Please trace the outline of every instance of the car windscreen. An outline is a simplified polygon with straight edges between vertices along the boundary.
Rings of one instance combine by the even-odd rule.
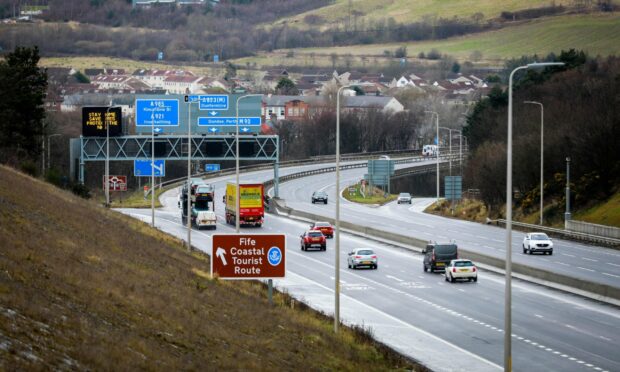
[[[399,196],[402,197],[410,197],[410,194],[408,193],[400,193]]]
[[[474,266],[472,262],[470,261],[457,261],[454,266],[459,267],[469,267]]]
[[[360,255],[371,255],[375,253],[373,251],[369,249],[364,249],[366,250],[361,250],[357,251],[357,254]]]
[[[308,236],[313,237],[321,237],[322,235],[322,233],[318,231],[316,232],[310,232],[309,231]]]
[[[332,226],[328,223],[324,222],[317,222],[315,225],[315,226],[320,227],[330,227]]]
[[[315,194],[314,192],[315,196],[326,196],[325,192],[315,192]]]
[[[457,249],[456,245],[450,244],[452,245],[436,245],[435,248],[435,253],[438,254],[445,255],[452,254],[456,254]]]
[[[213,187],[211,186],[198,186],[196,190],[196,193],[212,193],[213,191]]]
[[[532,234],[531,237],[532,240],[548,240],[548,236],[544,234]]]

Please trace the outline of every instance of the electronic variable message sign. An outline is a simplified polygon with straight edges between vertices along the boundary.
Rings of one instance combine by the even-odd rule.
[[[224,279],[250,279],[283,278],[286,272],[286,260],[285,250],[286,240],[284,234],[213,234],[212,239],[211,270],[212,274]]]
[[[82,135],[86,137],[106,137],[107,133],[106,125],[109,125],[109,136],[118,136],[122,135],[122,111],[121,107],[106,107],[86,106],[82,108]]]

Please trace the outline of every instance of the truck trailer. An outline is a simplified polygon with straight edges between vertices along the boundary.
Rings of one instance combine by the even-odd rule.
[[[215,201],[214,188],[212,185],[192,179],[192,183],[184,185],[181,192],[180,205],[182,211],[181,214],[183,224],[187,225],[188,211],[187,209],[188,197],[190,198],[191,217],[191,223],[199,229],[208,228],[216,229],[216,225],[217,219],[214,210],[215,206],[214,199]]]
[[[240,183],[239,193],[240,195],[240,210],[239,217],[240,225],[248,225],[260,227],[264,221],[264,203],[263,205],[264,189],[262,183],[246,183]],[[236,201],[237,183],[227,183],[225,197],[225,208],[226,222],[232,225],[236,225]]]

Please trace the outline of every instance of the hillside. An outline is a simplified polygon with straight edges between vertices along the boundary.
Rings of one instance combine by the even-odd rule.
[[[276,25],[285,23],[293,24],[297,27],[303,27],[308,16],[320,17],[325,26],[330,26],[338,24],[342,26],[367,24],[371,22],[392,18],[399,23],[406,23],[417,22],[429,17],[454,18],[452,17],[467,18],[480,16],[480,20],[500,18],[500,13],[506,11],[513,12],[531,8],[538,8],[548,6],[552,3],[558,6],[562,5],[566,6],[576,3],[570,0],[558,0],[551,2],[547,0],[504,0],[500,1],[488,0],[419,0],[415,1],[407,0],[337,0],[332,4],[297,15],[284,18],[275,22]]]
[[[406,45],[409,58],[414,59],[420,52],[427,53],[434,49],[443,54],[447,54],[461,61],[471,61],[474,50],[481,52],[479,64],[501,65],[506,59],[535,54],[545,56],[551,52],[559,54],[561,50],[575,49],[584,51],[593,56],[599,55],[603,56],[620,54],[620,14],[571,15],[543,18],[518,24],[506,28],[443,40],[382,44],[357,45],[344,47],[295,49],[292,58],[288,50],[279,50],[269,53],[260,53],[255,57],[237,59],[238,64],[253,63],[264,65],[305,66],[313,63],[325,67],[331,66],[330,54],[334,53],[340,57],[338,64],[342,65],[347,54],[352,56],[354,66],[366,66],[376,64],[375,62],[386,63],[394,59],[385,57],[384,51],[391,51]]]
[[[79,370],[298,370],[364,370],[421,369],[365,341],[367,336],[346,330],[337,336],[333,334],[332,322],[308,310],[290,307],[290,300],[277,294],[274,308],[267,304],[265,287],[255,282],[226,282],[210,279],[208,257],[198,253],[188,254],[177,240],[161,233],[138,221],[83,200],[6,167],[0,165],[0,346],[0,370],[74,369]]]

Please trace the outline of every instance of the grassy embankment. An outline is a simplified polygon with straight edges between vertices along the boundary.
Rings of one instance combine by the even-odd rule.
[[[497,30],[442,40],[417,42],[359,45],[328,48],[314,48],[294,49],[294,57],[287,57],[289,50],[277,50],[270,53],[260,53],[256,56],[239,59],[235,62],[242,65],[249,62],[260,65],[309,66],[313,64],[327,68],[332,67],[330,54],[334,53],[339,56],[335,66],[344,66],[344,56],[348,54],[353,55],[352,66],[357,67],[388,63],[395,60],[384,57],[383,52],[387,50],[392,51],[401,46],[406,46],[409,59],[413,61],[420,52],[427,53],[433,49],[462,61],[471,60],[472,51],[480,51],[483,55],[479,65],[497,65],[510,58],[536,54],[544,56],[551,52],[558,54],[563,50],[575,49],[587,51],[592,56],[620,55],[620,15],[612,14],[568,15],[538,19]]]
[[[94,370],[188,370],[382,370],[419,368],[367,340],[369,335],[344,328],[338,335],[333,334],[333,321],[301,306],[292,307],[293,300],[277,292],[274,306],[268,306],[265,287],[256,281],[220,281],[209,276],[209,257],[199,252],[189,253],[181,247],[181,242],[139,221],[109,210],[0,165],[0,339],[0,369],[13,370],[61,369]]]
[[[477,13],[482,14],[482,20],[498,18],[503,11],[517,11],[532,8],[538,8],[551,5],[548,0],[504,0],[500,1],[492,0],[460,0],[456,1],[436,0],[393,0],[389,1],[381,0],[356,0],[351,3],[349,0],[336,0],[333,4],[275,21],[274,25],[292,24],[298,27],[310,27],[304,22],[304,18],[310,15],[320,16],[324,22],[324,27],[331,26],[335,24],[345,25],[349,18],[352,25],[367,24],[372,21],[384,20],[392,18],[399,23],[409,23],[421,21],[428,17],[438,17],[449,19],[454,17],[467,18]],[[567,0],[555,0],[554,5],[573,5],[575,1]]]
[[[575,220],[604,225],[613,226],[620,228],[620,192],[616,192],[612,197],[586,209],[573,211],[572,218]],[[441,201],[438,207],[436,203],[428,207],[424,212],[450,217],[479,222],[485,222],[489,214],[485,205],[481,201],[468,199],[464,199],[461,203],[454,203],[454,210],[446,200]],[[515,221],[533,224],[539,224],[539,211],[535,211],[525,214],[518,207],[514,212],[513,217]],[[545,225],[562,228],[565,225],[561,216],[551,221],[545,220]],[[564,205],[552,205],[547,203],[544,208],[560,208],[561,211]]]

